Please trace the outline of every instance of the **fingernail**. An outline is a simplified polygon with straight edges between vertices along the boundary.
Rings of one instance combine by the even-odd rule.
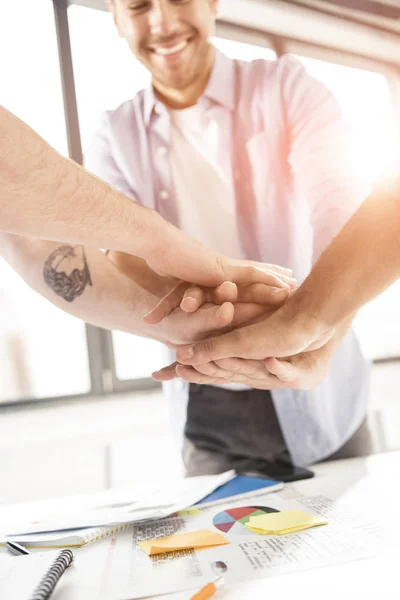
[[[190,346],[186,348],[184,352],[181,356],[181,361],[188,361],[192,359],[194,355],[194,348],[191,346]]]
[[[284,293],[286,294],[288,293],[288,289],[286,288],[273,288],[271,292],[273,294],[280,294]]]

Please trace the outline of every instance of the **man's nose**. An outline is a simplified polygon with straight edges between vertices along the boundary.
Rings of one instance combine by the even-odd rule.
[[[176,24],[176,20],[175,9],[169,0],[155,0],[149,16],[149,22],[151,33],[156,34],[169,34],[174,28]]]

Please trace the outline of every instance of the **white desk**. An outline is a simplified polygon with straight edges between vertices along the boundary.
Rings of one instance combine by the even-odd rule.
[[[399,550],[392,551],[389,556],[356,561],[349,563],[305,571],[298,573],[245,582],[232,588],[222,589],[215,598],[223,598],[227,600],[260,599],[266,600],[274,596],[282,600],[306,599],[311,600],[330,600],[367,599],[382,600],[400,598],[400,587],[398,583],[400,571],[400,543]],[[301,482],[305,492],[310,483],[318,482],[323,493],[325,476],[333,475],[337,477],[338,494],[354,501],[354,510],[361,508],[377,515],[377,520],[380,521],[379,514],[392,520],[390,528],[400,538],[400,452],[377,455],[364,459],[354,459],[322,464],[314,468],[317,479]],[[81,597],[71,573],[65,583],[61,583],[53,596],[53,600],[76,600]],[[169,600],[186,600],[191,597],[189,592],[163,596]],[[19,509],[14,507],[0,509],[0,523],[10,515]],[[95,545],[86,547],[82,552],[91,552]],[[86,595],[84,600],[91,600],[90,596]]]

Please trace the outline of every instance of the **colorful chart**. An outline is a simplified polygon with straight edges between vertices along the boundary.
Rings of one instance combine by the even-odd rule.
[[[250,517],[261,515],[268,513],[279,512],[278,510],[265,506],[263,507],[243,507],[230,509],[216,514],[213,518],[213,523],[216,528],[222,532],[226,533],[244,535],[242,534],[255,535],[244,526],[249,521]]]

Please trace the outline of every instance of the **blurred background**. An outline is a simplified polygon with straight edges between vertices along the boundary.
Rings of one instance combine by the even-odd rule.
[[[149,376],[162,362],[160,346],[155,342],[116,332],[108,332],[83,323],[57,309],[25,285],[6,263],[0,259],[0,502],[15,502],[71,493],[94,491],[128,483],[159,470],[181,472],[179,453],[174,444],[160,388]],[[215,44],[231,56],[246,60],[261,56],[269,59],[290,52],[303,62],[309,72],[327,85],[336,96],[355,137],[354,162],[360,177],[378,178],[399,154],[400,108],[400,3],[396,0],[225,0],[221,5]],[[0,73],[2,104],[32,126],[58,151],[80,162],[104,109],[112,109],[149,83],[149,75],[119,39],[103,0],[4,0],[0,4]],[[400,285],[396,285],[361,311],[355,322],[366,354],[374,361],[370,413],[378,453],[400,447]]]

